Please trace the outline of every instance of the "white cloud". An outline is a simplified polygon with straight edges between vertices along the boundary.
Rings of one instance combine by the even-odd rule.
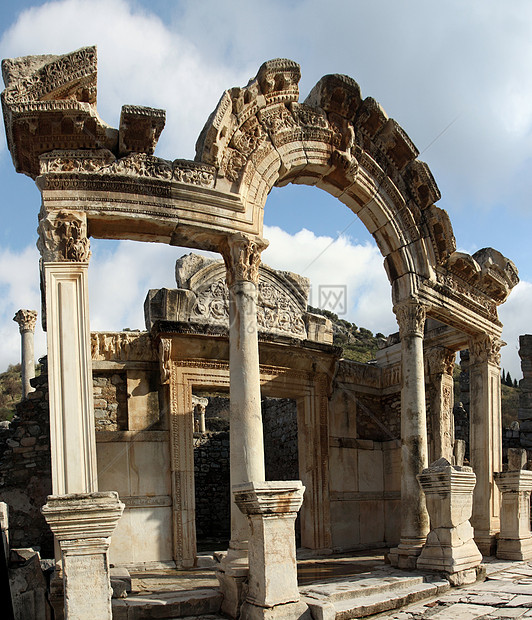
[[[323,307],[325,299],[330,298],[343,292],[340,287],[345,287],[347,301],[345,315],[341,305],[331,309],[343,318],[376,332],[390,333],[397,330],[397,324],[391,309],[391,288],[385,273],[382,256],[375,244],[368,243],[358,244],[345,235],[334,239],[327,236],[320,236],[304,228],[293,236],[275,226],[265,226],[264,236],[270,241],[270,245],[263,255],[263,261],[274,268],[296,272],[311,279],[312,290],[310,305]]]
[[[501,365],[505,370],[510,372],[511,376],[518,379],[522,378],[522,373],[518,354],[519,344],[519,336],[525,334],[532,333],[532,320],[531,316],[532,300],[532,282],[521,281],[514,289],[505,303],[499,308],[499,316],[504,325],[502,338],[508,345],[501,350]]]

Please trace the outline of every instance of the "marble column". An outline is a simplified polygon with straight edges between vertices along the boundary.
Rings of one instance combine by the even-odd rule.
[[[496,536],[500,528],[500,494],[494,482],[494,473],[502,471],[501,419],[500,356],[501,340],[494,336],[483,335],[472,338],[469,345],[470,357],[469,373],[470,377],[470,461],[477,478],[477,482],[474,493],[472,524],[475,531],[475,540],[482,554],[487,556],[494,555],[496,547]]]
[[[444,347],[433,347],[425,352],[425,357],[428,373],[428,397],[432,435],[428,443],[429,459],[431,463],[443,457],[452,463],[454,441],[453,395],[454,395],[453,375],[456,353]]]
[[[231,487],[250,482],[261,482],[265,480],[265,475],[257,324],[257,302],[260,256],[267,243],[262,240],[248,237],[241,233],[227,239],[221,248],[226,267],[226,278],[229,291],[230,399],[230,477]],[[247,576],[249,528],[246,516],[242,514],[233,500],[231,507],[231,538],[228,551],[221,564],[218,574],[224,596],[223,611],[235,618],[242,601],[242,585]]]
[[[390,550],[390,560],[393,565],[403,568],[415,568],[416,562],[429,531],[429,521],[424,494],[417,481],[417,475],[428,466],[424,367],[423,352],[423,334],[426,314],[424,305],[413,301],[395,305],[394,310],[399,325],[401,342],[403,384],[401,394],[401,535],[399,547]]]
[[[21,336],[21,359],[22,381],[22,398],[26,399],[29,393],[33,391],[29,381],[35,377],[34,344],[34,333],[37,317],[37,312],[33,310],[21,309],[15,315],[13,320],[18,323]]]

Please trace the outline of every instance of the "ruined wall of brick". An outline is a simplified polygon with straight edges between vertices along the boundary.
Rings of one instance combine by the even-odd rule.
[[[358,394],[356,400],[357,422],[356,420],[357,433],[358,439],[366,439],[376,441],[387,441],[400,438],[401,414],[401,403],[400,392],[382,397]]]
[[[10,546],[15,547],[40,547],[42,557],[53,558],[53,538],[50,530],[41,514],[40,509],[46,502],[46,498],[52,492],[51,473],[50,436],[47,375],[44,368],[42,374],[30,381],[35,390],[29,394],[28,398],[17,405],[17,413],[8,428],[1,429],[0,434],[0,491],[1,500],[8,504],[9,512]]]
[[[519,341],[520,346],[519,351],[519,355],[521,359],[521,365],[523,376],[519,383],[520,390],[519,399],[518,418],[520,426],[520,437],[522,447],[529,449],[532,448],[532,335],[529,334],[520,336]]]
[[[93,386],[94,402],[95,424],[96,431],[108,431],[127,430],[127,381],[125,373],[114,373],[110,375],[101,371],[93,373]]]
[[[298,452],[297,409],[295,401],[290,399],[273,399],[267,398],[262,400],[262,408],[264,439],[266,480],[294,480],[299,479]]]
[[[226,430],[221,432],[208,432],[204,434],[194,433],[194,459],[197,537],[199,542],[208,545],[209,540],[229,540],[230,534],[230,527],[229,434]]]

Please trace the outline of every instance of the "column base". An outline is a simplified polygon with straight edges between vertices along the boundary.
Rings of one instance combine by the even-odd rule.
[[[475,530],[474,540],[479,550],[483,557],[492,556],[496,556],[497,544],[497,533],[477,533],[477,530]]]
[[[241,608],[240,616],[240,620],[275,620],[279,619],[286,620],[312,620],[312,616],[307,604],[303,602],[289,603],[268,608],[260,607],[246,601]]]
[[[445,576],[451,585],[455,587],[469,585],[476,582],[479,578],[479,567],[458,571],[452,574],[446,574]]]
[[[424,539],[415,541],[401,542],[396,548],[390,549],[388,556],[390,562],[393,567],[404,569],[415,569],[416,567],[418,558],[422,551],[425,540]]]
[[[502,538],[498,540],[497,551],[497,558],[520,561],[526,561],[532,559],[532,534],[530,537],[522,539],[506,539]]]
[[[221,558],[220,563],[216,568],[216,576],[220,585],[220,589],[223,595],[223,599],[221,607],[222,612],[232,618],[237,618],[241,607],[245,600],[248,592],[248,578],[249,572],[248,557],[248,553],[246,549],[234,549],[230,548],[226,553],[217,555]]]

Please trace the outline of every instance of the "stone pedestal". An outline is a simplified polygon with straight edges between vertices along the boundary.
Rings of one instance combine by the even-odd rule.
[[[33,310],[19,309],[12,320],[19,324],[19,329],[21,336],[21,359],[22,381],[22,398],[26,399],[32,388],[30,384],[30,380],[35,377],[34,344],[34,333],[37,316],[37,312]]]
[[[425,319],[425,309],[420,303],[408,302],[394,307],[400,329],[402,358],[402,368],[403,384],[401,394],[401,466],[402,470],[401,485],[401,537],[399,546],[391,550],[389,556],[392,565],[402,568],[414,568],[429,530],[429,522],[424,495],[415,477],[428,465],[423,344],[423,334]]]
[[[532,490],[532,471],[518,470],[495,474],[495,480],[502,494],[502,498],[500,520],[501,528],[498,541],[497,552],[497,558],[522,561],[532,559],[532,534],[530,524],[530,498]]]
[[[42,509],[43,514],[61,548],[64,591],[64,617],[69,620],[84,620],[88,618],[97,618],[101,620],[112,620],[110,575],[109,570],[108,551],[111,535],[124,509],[124,504],[119,501],[117,492],[101,492],[87,494],[53,495],[48,497],[48,502]]]
[[[248,594],[239,614],[242,620],[253,620],[257,618],[311,618],[306,604],[300,602],[300,595],[298,589],[294,522],[303,500],[304,487],[300,481],[248,483],[233,488],[235,503],[250,522]]]
[[[500,528],[500,495],[494,480],[494,472],[502,471],[502,457],[500,356],[501,340],[494,336],[482,335],[470,340],[470,461],[477,478],[474,494],[473,513],[471,521],[475,531],[475,541],[483,555],[494,555],[497,543],[496,538]]]
[[[257,290],[261,251],[267,246],[263,240],[249,238],[241,233],[228,239],[221,249],[226,267],[226,278],[229,291],[230,397],[230,473],[231,487],[250,482],[260,482],[265,480],[264,452],[261,404],[257,320]],[[236,614],[245,595],[242,586],[247,578],[249,526],[246,518],[232,501],[231,508],[231,538],[228,551],[222,560],[217,574],[224,597],[222,611],[232,617]]]
[[[423,471],[418,477],[419,483],[425,494],[430,520],[430,530],[427,540],[417,561],[418,568],[445,572],[454,586],[476,581],[476,568],[481,564],[482,556],[474,541],[474,532],[469,520],[472,514],[473,494],[476,478],[470,467],[452,467],[448,460],[442,458]]]

